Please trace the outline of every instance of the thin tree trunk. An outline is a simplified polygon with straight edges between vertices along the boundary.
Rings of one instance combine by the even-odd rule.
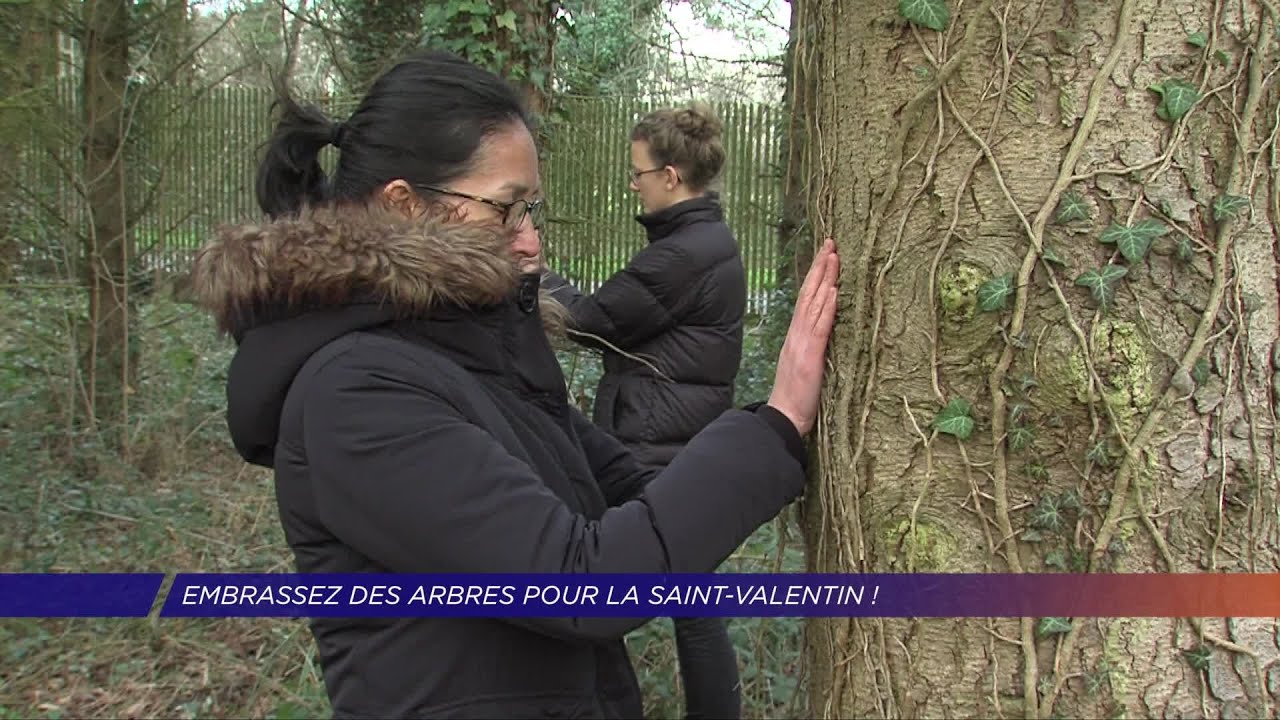
[[[84,367],[90,405],[88,414],[91,422],[119,423],[123,448],[132,370],[129,331],[130,324],[129,271],[132,256],[131,239],[127,225],[127,192],[124,156],[126,131],[125,95],[129,76],[129,3],[124,0],[87,0],[84,9],[85,25],[84,46],[85,176],[91,226],[85,253],[83,271],[89,297],[89,319]]]
[[[842,303],[819,433],[817,482],[805,506],[810,569],[837,572],[1275,572],[1280,566],[1277,520],[1277,257],[1277,49],[1275,3],[1264,1],[1176,3],[1159,0],[950,0],[943,32],[905,22],[896,3],[807,0],[796,51],[816,84],[806,115],[810,216],[816,237],[837,237],[842,253]],[[1280,648],[1274,619],[1025,619],[1002,620],[837,619],[813,622],[809,636],[811,711],[822,717],[1275,717],[1280,691]],[[924,10],[945,4],[924,0],[904,5]]]

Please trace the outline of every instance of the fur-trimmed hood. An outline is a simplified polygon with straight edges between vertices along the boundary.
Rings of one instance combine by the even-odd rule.
[[[198,301],[214,315],[220,329],[240,340],[250,328],[307,312],[365,303],[384,304],[399,317],[422,317],[439,305],[483,306],[497,304],[510,296],[518,286],[519,274],[508,253],[509,236],[489,228],[434,219],[412,222],[392,213],[350,208],[309,210],[295,218],[225,227],[197,255],[192,274],[193,291]]]
[[[566,311],[540,289],[537,275],[521,275],[509,251],[510,235],[504,231],[436,219],[412,221],[388,212],[352,208],[308,210],[296,217],[222,228],[199,252],[191,274],[195,300],[212,314],[220,330],[233,336],[238,346],[227,380],[228,422],[234,444],[248,462],[272,466],[279,417],[294,377],[314,352],[347,333],[392,325],[422,329],[438,316],[455,316],[450,332],[456,334],[459,313],[467,318],[466,326],[484,326],[457,349],[464,365],[469,359],[520,374],[522,381],[563,393],[563,379],[546,336],[562,330]],[[520,348],[522,358],[494,358],[494,348]]]

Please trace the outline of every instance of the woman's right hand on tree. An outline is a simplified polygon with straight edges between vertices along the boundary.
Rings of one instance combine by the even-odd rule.
[[[837,283],[839,272],[839,261],[834,242],[828,238],[816,254],[812,265],[799,292],[793,316],[778,360],[774,385],[768,404],[788,417],[795,425],[801,436],[807,435],[815,425],[824,370],[826,351],[834,323],[837,300]]]

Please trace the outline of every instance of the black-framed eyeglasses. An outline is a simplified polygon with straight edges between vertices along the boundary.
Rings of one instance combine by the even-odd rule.
[[[653,168],[646,170],[641,170],[629,169],[627,172],[629,180],[634,183],[638,181],[639,177],[651,173],[665,171],[666,167]]]
[[[545,204],[545,200],[531,200],[519,199],[509,203],[505,203],[488,198],[438,187],[425,185],[418,185],[421,189],[444,195],[453,196],[471,200],[486,204],[503,212],[502,221],[504,226],[513,231],[518,230],[522,225],[526,216],[530,217],[534,228],[539,230],[543,227]]]

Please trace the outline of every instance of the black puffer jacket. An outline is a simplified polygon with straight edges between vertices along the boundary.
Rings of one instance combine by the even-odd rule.
[[[726,412],[661,474],[643,471],[623,446],[570,407],[563,377],[544,331],[536,277],[518,278],[503,239],[461,227],[411,227],[395,220],[347,211],[226,230],[200,254],[195,270],[195,290],[239,343],[228,379],[229,426],[235,446],[248,461],[274,467],[280,518],[300,572],[708,572],[802,491],[802,441],[787,419],[768,406]],[[316,619],[311,624],[336,717],[639,717],[642,701],[622,637],[643,621],[635,619]]]
[[[734,404],[734,384],[741,360],[746,291],[745,272],[737,243],[725,220],[717,194],[710,193],[637,218],[648,234],[649,244],[592,294],[583,294],[554,272],[546,273],[545,287],[571,312],[575,340],[604,351],[604,373],[597,390],[592,420],[631,448],[642,463],[662,467],[699,431]]]

